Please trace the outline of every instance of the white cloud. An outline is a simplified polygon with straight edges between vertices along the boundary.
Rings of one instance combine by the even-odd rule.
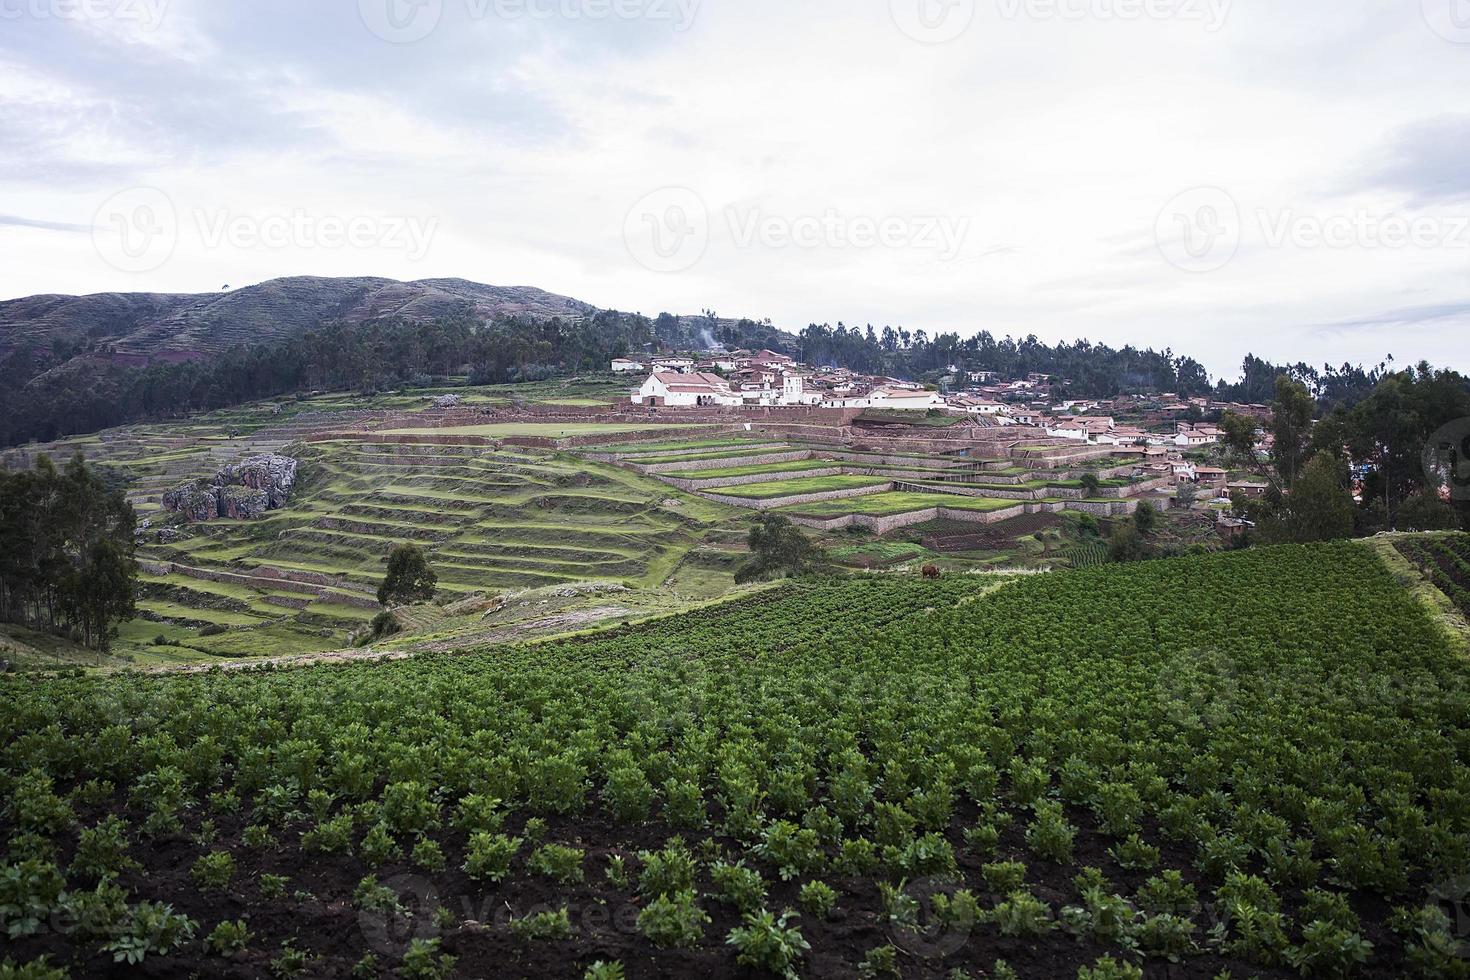
[[[1379,0],[1349,10],[1326,0],[1150,3],[1162,15],[1123,21],[1102,0],[1061,0],[1067,18],[1032,0],[978,0],[970,28],[948,44],[920,44],[899,30],[887,0],[702,0],[684,32],[664,20],[603,17],[501,19],[473,0],[445,0],[440,28],[416,44],[386,44],[366,30],[353,5],[262,0],[246,15],[196,0],[174,0],[156,31],[131,41],[119,24],[11,23],[0,37],[0,158],[22,166],[0,180],[0,213],[29,221],[0,228],[1,296],[110,289],[186,290],[300,273],[447,276],[543,287],[616,308],[766,316],[793,330],[813,321],[868,323],[1172,347],[1230,375],[1245,353],[1315,363],[1423,357],[1464,367],[1470,362],[1470,248],[1270,245],[1268,232],[1284,219],[1329,224],[1347,214],[1453,222],[1468,206],[1414,180],[1443,183],[1464,124],[1432,123],[1470,79],[1470,50],[1433,32],[1414,4]],[[88,222],[102,200],[135,183],[164,188],[184,212],[225,208],[256,217],[297,210],[338,217],[409,215],[438,223],[430,251],[416,262],[391,249],[209,248],[185,232],[168,263],[147,275],[127,276],[101,262],[87,238],[43,226]],[[1226,189],[1242,213],[1238,252],[1225,267],[1202,275],[1174,268],[1154,244],[1159,211],[1181,191],[1203,186]],[[639,266],[623,240],[629,208],[661,186],[692,189],[709,210],[710,244],[694,266],[670,275]],[[910,235],[905,246],[783,245],[761,235],[743,246],[731,224],[755,212],[796,227],[836,214],[841,226],[942,221],[967,231],[952,259]],[[1223,13],[1218,31],[1172,10]],[[1451,311],[1415,320],[1413,310]]]

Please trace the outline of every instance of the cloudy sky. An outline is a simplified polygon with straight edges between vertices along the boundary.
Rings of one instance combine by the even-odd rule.
[[[1470,367],[1470,0],[694,0],[0,0],[0,298],[45,292],[208,291],[294,274],[460,277],[501,285],[534,285],[617,309],[767,317],[787,329],[818,321],[1173,347],[1232,377],[1244,353],[1317,364],[1419,359]]]

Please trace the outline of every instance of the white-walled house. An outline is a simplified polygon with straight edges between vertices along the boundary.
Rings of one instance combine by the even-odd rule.
[[[693,369],[696,362],[692,358],[681,356],[664,356],[653,358],[653,365],[656,370],[670,372],[686,372]]]
[[[934,409],[942,409],[946,406],[943,399],[937,392],[901,390],[885,386],[874,389],[867,398],[868,406],[874,409],[916,411],[928,411]]]
[[[647,379],[632,400],[636,404],[675,407],[737,406],[743,403],[740,396],[733,394],[723,379],[713,374],[682,374],[671,372],[656,372]]]
[[[611,370],[615,373],[639,373],[648,370],[648,363],[627,358],[616,358],[611,361]]]

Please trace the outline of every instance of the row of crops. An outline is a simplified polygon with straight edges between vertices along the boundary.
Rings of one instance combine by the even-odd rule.
[[[1470,871],[1470,693],[1468,664],[1366,548],[1343,544],[1269,549],[1073,571],[1013,580],[872,578],[798,582],[734,603],[556,644],[402,662],[194,676],[0,682],[0,911],[7,958],[95,976],[157,962],[207,976],[935,977],[1467,976],[1464,876]]]
[[[1435,587],[1451,600],[1461,612],[1470,615],[1470,534],[1450,534],[1441,536],[1422,536],[1403,540],[1395,544],[1399,552],[1428,574]]]

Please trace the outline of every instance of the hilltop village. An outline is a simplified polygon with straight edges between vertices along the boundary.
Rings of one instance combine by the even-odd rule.
[[[1271,416],[1268,406],[1180,396],[1172,392],[1136,394],[1110,399],[1067,398],[1069,380],[1036,373],[1010,380],[994,372],[952,370],[947,383],[937,386],[834,368],[813,367],[777,352],[718,351],[617,358],[609,366],[616,375],[646,377],[640,386],[630,392],[629,403],[651,410],[717,408],[804,408],[859,411],[870,421],[891,412],[894,423],[920,424],[932,418],[939,424],[964,422],[974,426],[1028,429],[1051,440],[1068,440],[1089,446],[1113,448],[1118,456],[1137,456],[1139,478],[1169,478],[1177,483],[1202,484],[1226,493],[1238,491],[1251,498],[1265,492],[1265,482],[1202,462],[1197,451],[1219,446],[1225,435],[1218,422],[1228,412],[1257,422],[1253,452],[1260,457],[1270,452],[1272,437],[1265,427]]]

